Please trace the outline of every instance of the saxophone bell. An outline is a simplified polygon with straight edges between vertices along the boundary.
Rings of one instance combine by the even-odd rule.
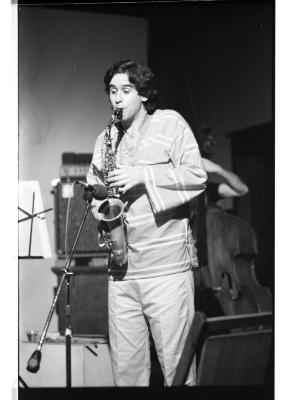
[[[100,203],[96,210],[97,214],[99,220],[105,222],[107,226],[109,238],[105,238],[106,245],[111,252],[112,258],[118,266],[122,266],[126,264],[128,259],[128,249],[127,245],[125,229],[124,220],[124,205],[122,201],[118,199],[114,198],[108,198]]]

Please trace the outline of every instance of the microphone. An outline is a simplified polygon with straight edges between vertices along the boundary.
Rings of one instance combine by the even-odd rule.
[[[97,200],[102,200],[107,198],[108,196],[108,189],[103,185],[92,185],[82,181],[77,181],[75,182],[83,186],[85,191],[83,197],[84,200],[92,201],[93,198]]]
[[[32,354],[29,360],[26,368],[29,372],[34,373],[36,373],[39,369],[40,368],[41,354],[40,350],[35,350]]]

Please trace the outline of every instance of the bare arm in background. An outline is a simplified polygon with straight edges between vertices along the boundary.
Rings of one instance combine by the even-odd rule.
[[[247,186],[239,177],[239,176],[232,172],[225,169],[221,166],[205,158],[203,158],[204,165],[206,170],[208,174],[213,173],[223,178],[225,182],[220,183],[218,191],[220,196],[224,198],[234,197],[239,196],[243,196],[248,193],[249,190]]]

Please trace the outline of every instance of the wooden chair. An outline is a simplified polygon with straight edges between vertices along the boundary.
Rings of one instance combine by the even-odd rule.
[[[184,385],[185,380],[193,359],[196,355],[197,375],[197,385],[260,385],[264,384],[271,367],[272,355],[272,312],[231,316],[227,316],[211,318],[206,318],[205,314],[200,312],[196,312],[193,322],[180,359],[172,385],[177,386]]]

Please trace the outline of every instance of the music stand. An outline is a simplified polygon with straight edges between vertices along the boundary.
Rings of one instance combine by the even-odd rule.
[[[51,258],[52,256],[46,221],[45,213],[52,210],[52,208],[44,210],[43,205],[40,187],[38,181],[20,181],[18,184],[18,243],[18,259],[38,259]],[[20,375],[18,378],[23,385],[23,380]]]
[[[38,259],[51,258],[52,256],[46,221],[45,213],[52,210],[52,208],[44,210],[43,205],[40,188],[38,181],[20,181],[19,184],[18,207],[19,217],[18,221],[19,227],[18,231],[19,233],[19,250],[18,259]]]

